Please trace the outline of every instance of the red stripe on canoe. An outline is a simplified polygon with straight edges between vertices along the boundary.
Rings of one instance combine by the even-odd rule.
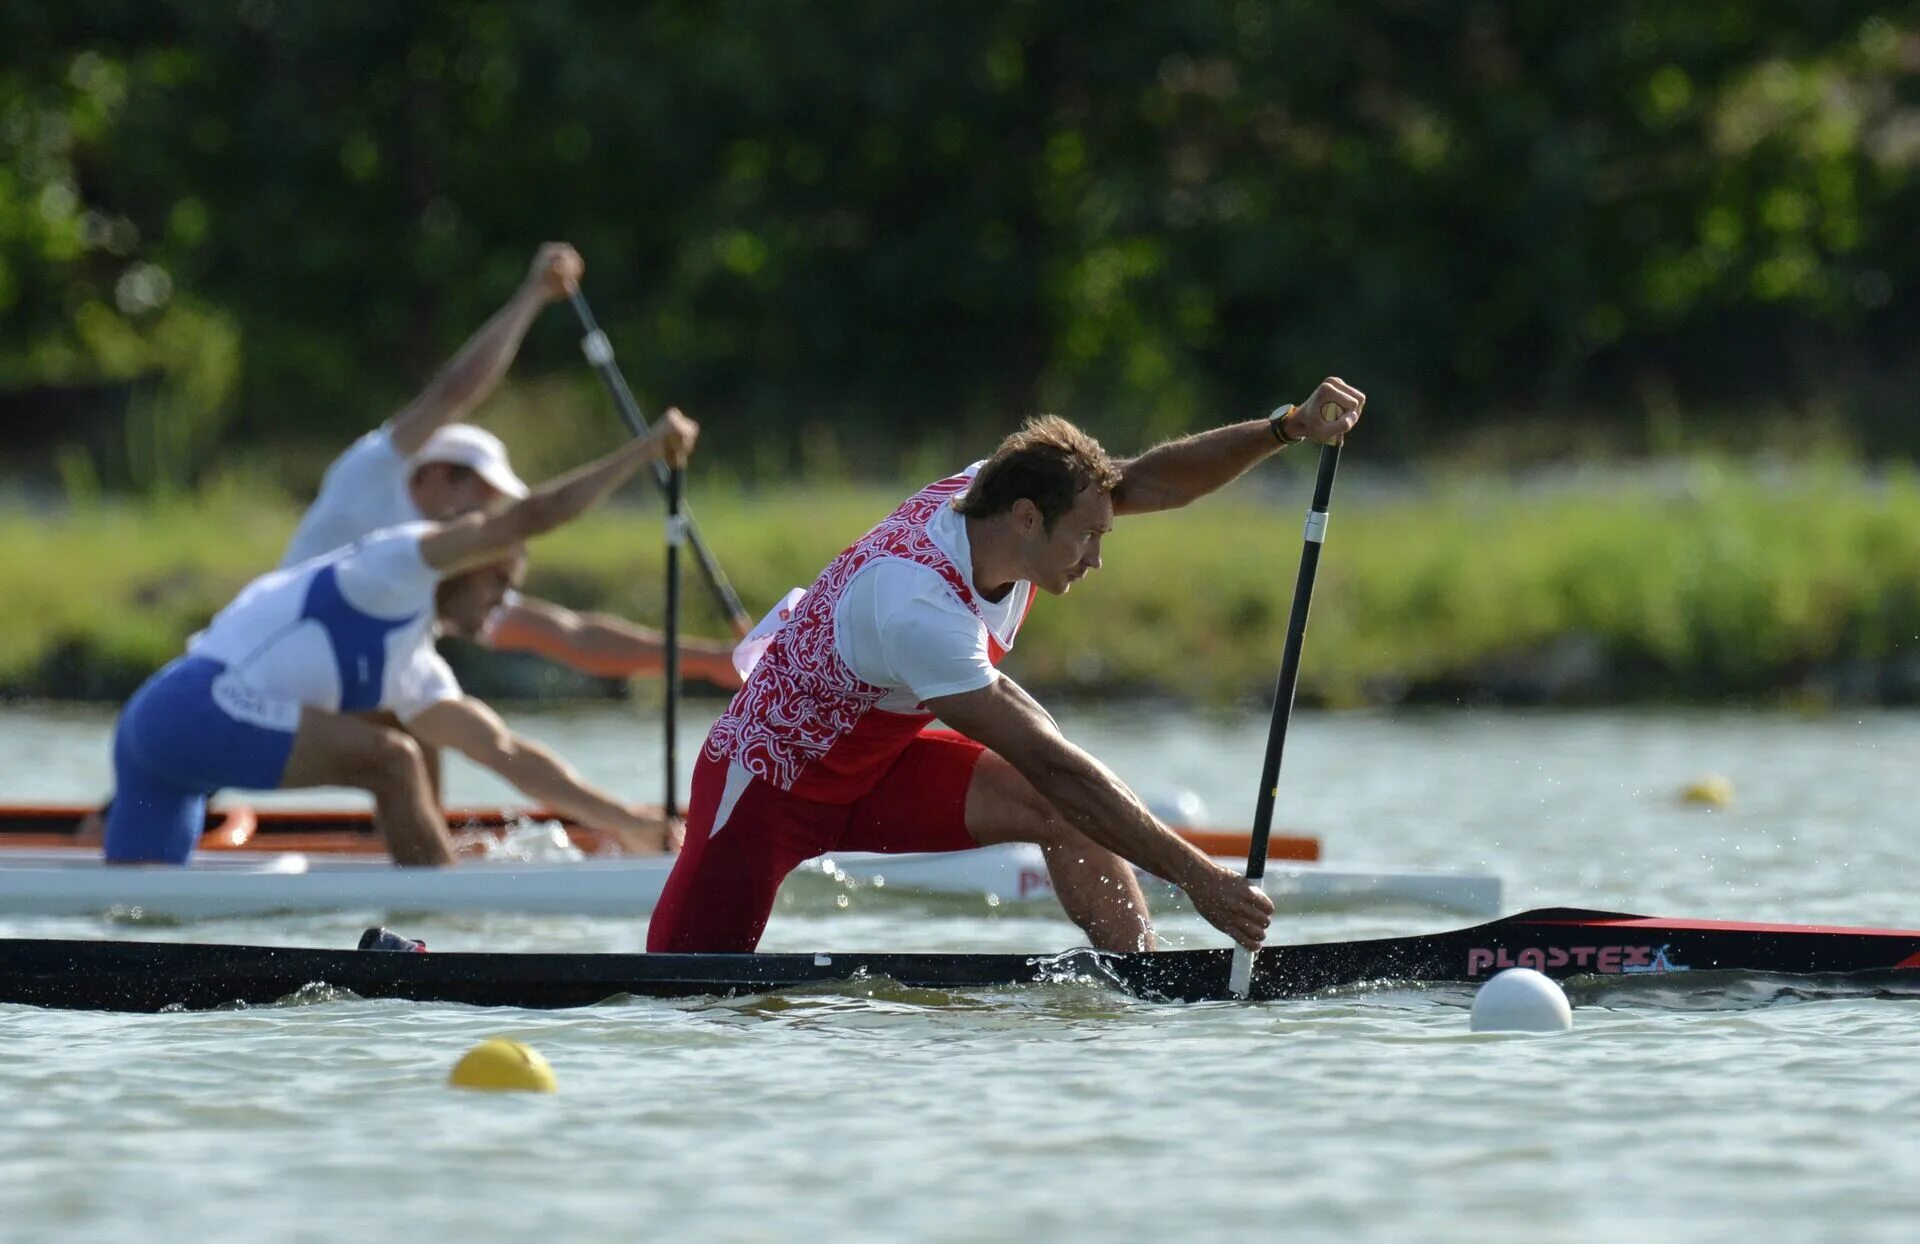
[[[1622,916],[1614,918],[1602,917],[1534,920],[1526,923],[1542,925],[1595,927],[1687,931],[1718,931],[1787,934],[1830,934],[1920,939],[1920,930],[1728,921]],[[1920,952],[1899,966],[1920,966]]]

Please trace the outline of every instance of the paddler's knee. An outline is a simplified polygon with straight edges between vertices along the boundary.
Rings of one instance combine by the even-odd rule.
[[[382,729],[372,744],[368,759],[367,772],[370,782],[378,782],[377,790],[392,790],[412,787],[429,779],[423,748],[414,737],[399,730]]]
[[[992,823],[996,841],[1013,840],[1033,842],[1044,846],[1061,841],[1076,834],[1045,797],[1008,760],[988,750],[982,754],[976,765],[968,794],[967,816],[970,826],[979,823]]]

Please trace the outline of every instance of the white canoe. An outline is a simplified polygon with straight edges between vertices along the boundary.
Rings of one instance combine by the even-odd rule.
[[[11,851],[0,862],[0,915],[115,915],[183,920],[344,911],[433,914],[486,912],[635,917],[652,912],[672,865],[671,857],[596,858],[577,861],[479,860],[444,869],[404,869],[377,859],[236,851],[202,854],[187,866],[106,866],[94,852],[75,849]],[[1020,844],[947,854],[841,854],[812,861],[787,885],[799,901],[833,890],[978,899],[982,910],[1019,903],[1052,902],[1053,892],[1039,848]],[[1477,915],[1500,910],[1502,885],[1497,876],[1411,869],[1355,870],[1314,864],[1270,863],[1264,883],[1281,911],[1417,906]],[[1149,878],[1151,897],[1169,896],[1172,888]]]

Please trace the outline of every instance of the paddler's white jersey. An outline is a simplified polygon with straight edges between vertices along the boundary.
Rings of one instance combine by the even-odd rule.
[[[893,713],[915,713],[928,699],[978,690],[997,680],[996,660],[1010,648],[1034,596],[1032,583],[1021,579],[997,603],[971,593],[971,609],[937,568],[907,557],[880,555],[859,566],[841,589],[833,614],[835,653],[858,680],[887,692],[874,707]],[[971,575],[972,554],[965,520],[948,499],[924,524],[929,541],[960,575]],[[795,615],[807,593],[796,588],[750,633],[734,653],[734,665],[745,679],[781,627]],[[970,482],[985,462],[976,462],[952,479]]]
[[[878,557],[856,572],[844,589],[836,610],[835,640],[838,653],[856,677],[890,692],[876,707],[891,712],[912,712],[928,699],[972,691],[991,685],[998,676],[990,645],[1010,648],[1032,598],[1032,584],[1022,579],[997,603],[975,594],[976,613],[960,600],[938,570],[905,557]],[[961,573],[971,575],[972,558],[965,518],[948,501],[926,522],[926,535]],[[970,480],[985,463],[977,461],[960,475]]]
[[[189,654],[216,660],[228,667],[215,684],[215,698],[234,717],[288,730],[287,715],[304,706],[340,712],[391,711],[405,722],[432,704],[462,695],[456,679],[433,647],[436,589],[440,576],[420,557],[420,539],[432,526],[422,521],[378,532],[355,544],[255,579],[189,643]]]
[[[360,437],[326,471],[318,494],[300,522],[279,566],[288,568],[359,540],[373,532],[423,520],[409,493],[410,461],[395,448],[386,424]]]

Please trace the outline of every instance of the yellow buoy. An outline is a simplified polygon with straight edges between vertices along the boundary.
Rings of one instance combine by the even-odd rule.
[[[522,1043],[498,1037],[484,1041],[467,1052],[453,1067],[449,1080],[450,1086],[475,1090],[549,1092],[555,1091],[556,1083],[551,1067],[542,1055]]]
[[[1685,785],[1680,796],[1682,802],[1717,809],[1725,809],[1732,804],[1734,797],[1733,783],[1726,776],[1711,773]]]

